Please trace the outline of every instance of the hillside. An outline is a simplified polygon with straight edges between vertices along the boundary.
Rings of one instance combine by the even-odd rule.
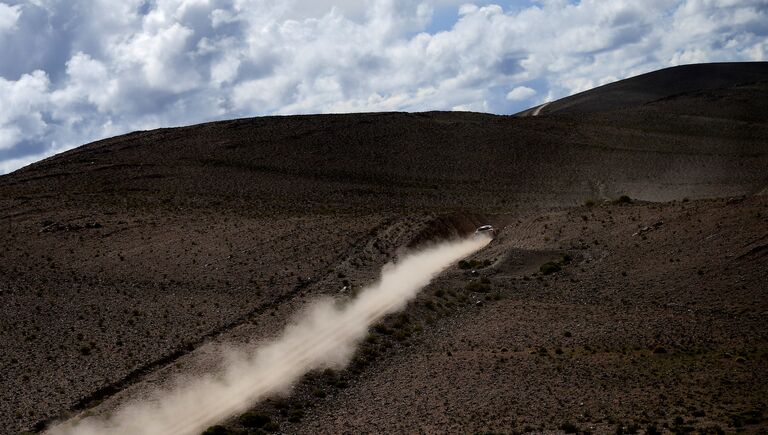
[[[709,92],[741,86],[765,81],[768,74],[768,62],[743,62],[741,63],[715,63],[682,65],[659,70],[611,83],[548,103],[540,109],[536,115],[555,114],[580,114],[613,111],[630,108],[639,108],[644,105],[668,98],[674,98],[694,92],[699,95],[699,102]],[[529,116],[536,112],[537,106],[517,114],[521,116]],[[753,104],[766,104],[755,100],[742,108],[749,111]],[[694,104],[695,107],[702,104]]]
[[[247,342],[275,335],[308,300],[374,281],[381,266],[409,247],[471,231],[487,222],[503,229],[499,239],[477,256],[493,264],[482,272],[492,283],[492,293],[467,291],[464,270],[450,270],[409,309],[406,340],[380,337],[373,356],[338,375],[349,388],[328,389],[319,374],[298,386],[295,395],[259,408],[289,432],[476,431],[535,428],[554,429],[567,422],[613,430],[620,420],[673,425],[677,416],[703,426],[765,428],[768,386],[757,374],[765,372],[768,338],[766,327],[766,196],[754,195],[768,188],[768,73],[763,64],[731,64],[717,80],[696,67],[660,71],[613,85],[622,89],[645,89],[640,98],[635,91],[619,106],[570,105],[532,118],[469,113],[384,113],[251,118],[134,133],[91,143],[0,177],[0,222],[6,229],[0,237],[0,356],[0,426],[13,433],[101,405],[88,412],[103,412],[181,373],[200,372],[211,364],[211,349],[217,342]],[[538,266],[567,254],[574,263],[555,275],[539,275]],[[673,87],[670,70],[701,78],[684,89]],[[693,358],[702,387],[699,391],[686,370]],[[289,421],[288,411],[299,406],[304,417]],[[612,203],[623,194],[633,201]]]

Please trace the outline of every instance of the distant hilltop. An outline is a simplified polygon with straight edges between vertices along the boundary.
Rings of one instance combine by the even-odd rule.
[[[768,62],[739,62],[737,63],[711,63],[684,65],[667,68],[618,81],[522,111],[516,115],[521,116],[574,113],[590,113],[629,108],[640,106],[662,99],[688,93],[715,90],[759,82],[768,81]]]

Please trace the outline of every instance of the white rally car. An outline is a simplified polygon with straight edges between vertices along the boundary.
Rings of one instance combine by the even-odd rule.
[[[478,227],[475,232],[475,236],[480,236],[482,235],[493,238],[496,235],[495,230],[492,225],[485,225]]]

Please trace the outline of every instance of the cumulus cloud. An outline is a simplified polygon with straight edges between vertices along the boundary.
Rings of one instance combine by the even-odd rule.
[[[506,98],[511,101],[522,101],[530,98],[537,94],[536,90],[526,86],[518,86],[513,89],[507,94]]]
[[[14,29],[17,21],[20,15],[20,6],[10,6],[4,3],[0,3],[0,35],[4,34],[3,33]]]
[[[0,101],[4,102],[0,111],[0,150],[9,149],[26,138],[32,140],[44,136],[47,126],[43,118],[49,107],[49,81],[47,75],[42,71],[38,70],[29,74],[25,74],[15,81],[10,81],[0,77]]]
[[[521,1],[503,8],[491,1],[427,0],[289,0],[277,3],[265,0],[88,0],[0,1],[0,145],[0,171],[10,171],[30,161],[99,138],[139,129],[188,124],[225,118],[277,114],[395,110],[466,110],[508,113],[618,79],[681,63],[765,59],[768,30],[768,7],[764,0],[649,0],[645,2],[582,0]]]

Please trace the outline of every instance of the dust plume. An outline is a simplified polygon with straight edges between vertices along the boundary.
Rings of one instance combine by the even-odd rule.
[[[366,336],[369,327],[387,314],[400,310],[433,278],[448,266],[485,246],[490,240],[485,237],[474,237],[461,240],[443,243],[407,256],[397,263],[385,265],[379,281],[361,291],[357,298],[342,306],[331,300],[320,301],[311,306],[297,322],[289,326],[278,338],[248,354],[230,358],[227,365],[218,372],[197,378],[172,390],[155,393],[152,400],[128,404],[108,417],[94,417],[66,422],[49,430],[49,435],[198,435],[208,427],[246,410],[257,402],[274,393],[285,391],[302,376],[313,369],[343,367],[348,363],[358,342]]]

